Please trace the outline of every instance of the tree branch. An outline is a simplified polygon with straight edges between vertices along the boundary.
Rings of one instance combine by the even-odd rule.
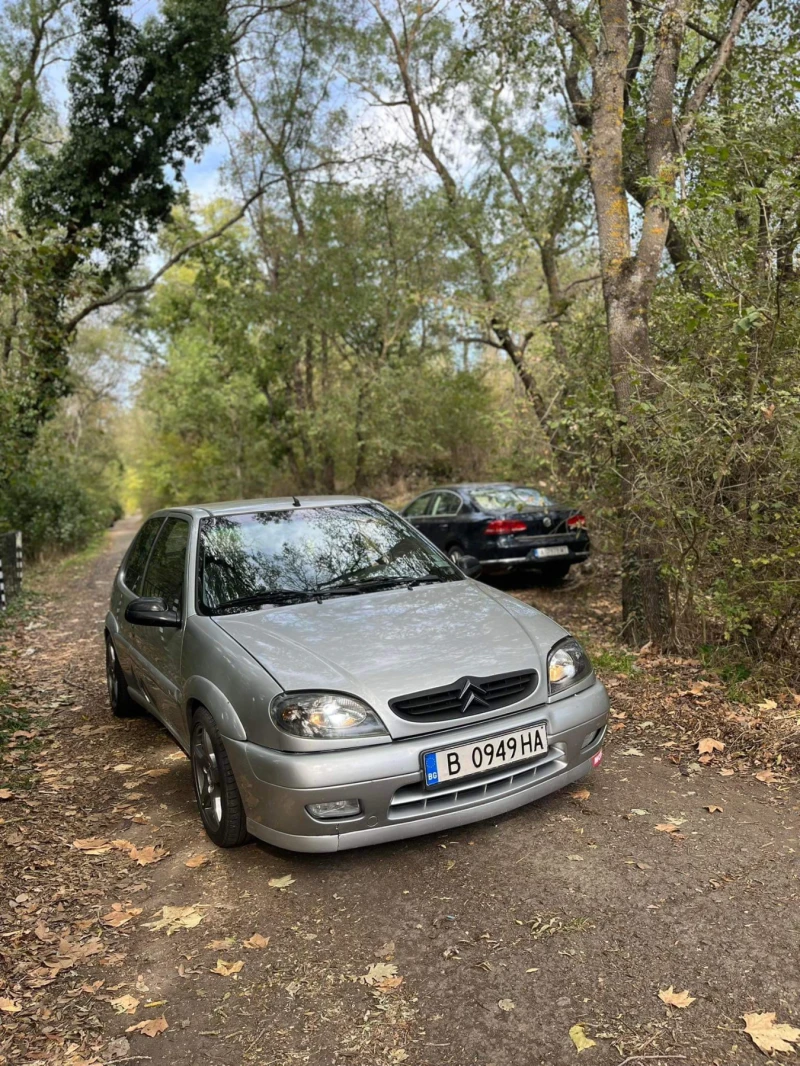
[[[146,292],[153,288],[165,273],[192,252],[216,239],[242,219],[252,204],[265,192],[266,188],[281,181],[281,177],[265,183],[260,183],[257,188],[231,217],[211,232],[195,239],[183,246],[169,257],[160,268],[145,281],[121,287],[92,301],[77,312],[65,324],[64,329],[67,336],[89,315],[96,311],[119,302],[127,296]]]
[[[762,0],[737,0],[726,32],[720,41],[716,56],[707,74],[696,86],[685,107],[685,116],[678,129],[678,136],[681,147],[684,149],[695,128],[698,114],[730,59],[739,33],[747,17]]]

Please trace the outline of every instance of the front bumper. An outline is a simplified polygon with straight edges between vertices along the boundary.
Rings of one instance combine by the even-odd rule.
[[[565,698],[483,723],[397,740],[392,743],[316,753],[287,753],[225,738],[225,744],[247,814],[248,830],[255,836],[290,851],[329,852],[425,834],[497,816],[572,783],[590,771],[592,757],[602,747],[609,706],[604,686],[596,681],[587,688]],[[548,751],[536,760],[471,778],[435,791],[426,791],[422,783],[421,756],[424,752],[465,743],[503,731],[521,728],[547,721]],[[317,820],[306,811],[306,805],[323,801],[357,798],[361,801],[361,814],[336,822]]]

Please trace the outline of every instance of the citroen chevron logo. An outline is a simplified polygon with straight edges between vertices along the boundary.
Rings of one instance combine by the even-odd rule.
[[[465,714],[477,707],[482,706],[488,708],[489,706],[485,698],[486,694],[484,689],[469,679],[466,679],[459,696],[461,702],[460,713]]]

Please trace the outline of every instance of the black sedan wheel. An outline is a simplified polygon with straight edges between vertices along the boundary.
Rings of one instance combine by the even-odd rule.
[[[125,678],[117,658],[115,649],[111,638],[106,636],[106,675],[109,699],[112,712],[116,717],[129,717],[138,713],[139,709],[130,696]]]
[[[447,555],[453,564],[461,569],[463,567],[463,563],[465,556],[459,545],[451,545],[446,552]]]
[[[190,755],[195,792],[202,821],[207,834],[217,846],[225,848],[239,846],[247,840],[246,815],[223,742],[213,718],[206,708],[200,707],[195,714],[192,727]]]

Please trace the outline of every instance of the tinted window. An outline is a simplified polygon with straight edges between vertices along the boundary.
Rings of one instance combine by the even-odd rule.
[[[432,511],[432,516],[451,516],[456,514],[460,508],[461,500],[455,493],[449,492],[446,492],[437,494]]]
[[[434,498],[433,494],[429,493],[419,497],[407,506],[403,513],[408,517],[417,517],[428,514],[432,502]]]
[[[279,591],[304,593],[344,585],[368,588],[370,583],[396,578],[435,577],[455,581],[463,576],[437,550],[388,510],[365,504],[355,504],[220,516],[203,520],[200,529],[200,600],[204,610],[214,611],[230,601]]]
[[[128,589],[138,594],[143,572],[155,538],[164,520],[163,517],[149,519],[142,527],[136,537],[130,549],[124,569],[123,580]]]
[[[141,595],[145,597],[159,597],[165,600],[168,607],[181,609],[183,602],[183,589],[185,565],[189,533],[189,523],[181,519],[168,518],[158,537],[150,559],[142,585]]]

